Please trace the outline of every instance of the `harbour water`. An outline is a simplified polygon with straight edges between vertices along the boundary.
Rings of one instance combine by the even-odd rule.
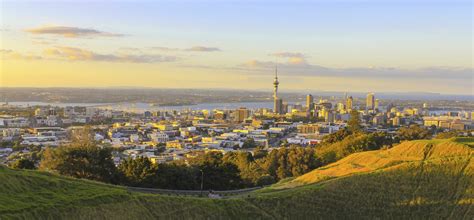
[[[223,103],[202,103],[194,105],[168,106],[161,106],[155,105],[148,103],[105,103],[58,103],[54,102],[50,103],[46,102],[10,102],[7,104],[14,106],[20,106],[24,107],[33,106],[46,106],[59,107],[74,106],[91,107],[95,107],[104,109],[119,110],[135,112],[154,111],[171,111],[175,110],[179,111],[184,110],[204,110],[223,109],[223,110],[240,108],[241,107],[245,107],[249,109],[268,108],[273,108],[273,102],[245,102]]]
[[[39,102],[31,101],[33,102],[10,102],[7,104],[14,106],[28,107],[29,106],[48,106],[59,107],[74,106],[91,107],[95,107],[103,109],[118,110],[138,113],[148,111],[168,111],[199,110],[211,110],[215,109],[228,110],[236,109],[242,107],[254,110],[254,109],[265,108],[273,109],[273,102],[244,102],[222,103],[203,103],[192,105],[170,106],[160,106],[147,103],[137,102],[139,103],[79,103]],[[451,110],[436,110],[432,111],[429,111],[429,115],[442,115],[447,114]],[[289,103],[292,104],[299,104],[297,103]]]

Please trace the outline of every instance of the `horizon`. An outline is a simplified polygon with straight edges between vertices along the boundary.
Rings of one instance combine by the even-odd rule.
[[[271,3],[267,1],[160,1],[156,2],[144,1],[135,2],[119,1],[102,2],[98,1],[2,1],[1,31],[1,87],[28,87],[51,88],[62,87],[81,88],[126,87],[176,89],[208,89],[271,90],[274,67],[278,66],[280,82],[280,91],[333,91],[393,93],[436,93],[450,95],[473,95],[472,40],[472,14],[470,1],[335,1],[279,1]],[[86,17],[82,11],[89,11]]]
[[[101,89],[105,90],[112,89],[135,90],[137,89],[156,90],[191,90],[214,91],[242,91],[255,92],[272,93],[271,88],[253,88],[249,89],[241,88],[221,88],[217,87],[213,88],[185,87],[157,87],[135,86],[92,86],[88,87],[80,86],[47,86],[43,87],[21,86],[2,86],[0,89]],[[348,95],[352,94],[356,94],[365,95],[368,93],[382,94],[387,95],[401,95],[418,94],[429,95],[452,96],[470,96],[474,97],[471,93],[467,94],[453,93],[427,92],[419,91],[374,91],[372,90],[362,91],[325,90],[296,89],[288,89],[284,91],[279,91],[279,93],[286,94],[301,93],[299,94],[322,93],[340,93],[342,94],[347,93]]]

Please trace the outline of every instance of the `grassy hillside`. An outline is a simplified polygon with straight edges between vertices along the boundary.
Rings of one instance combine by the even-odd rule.
[[[474,163],[472,159],[472,149],[466,145],[474,143],[473,139],[461,140],[417,141],[404,143],[390,150],[368,152],[376,155],[360,158],[360,154],[350,156],[327,167],[326,170],[341,166],[341,171],[332,171],[337,174],[327,180],[314,173],[320,169],[307,174],[308,176],[295,179],[309,184],[305,185],[291,188],[279,186],[251,194],[250,197],[213,200],[205,198],[179,197],[130,193],[123,188],[89,181],[72,179],[35,171],[21,171],[0,167],[0,219],[155,219],[159,218],[192,219],[264,219],[299,218],[303,219],[352,218],[393,218],[416,219],[436,218],[469,219],[474,215]],[[359,165],[348,165],[355,162]],[[355,170],[362,172],[351,172]]]
[[[292,180],[276,185],[271,188],[275,189],[292,188],[298,186],[314,183],[324,180],[350,175],[369,172],[394,169],[407,166],[413,163],[428,162],[437,164],[449,162],[447,159],[454,160],[464,160],[473,156],[472,144],[473,138],[454,138],[456,139],[424,140],[405,142],[397,146],[387,150],[380,150],[355,153],[344,158],[336,162],[310,172]]]

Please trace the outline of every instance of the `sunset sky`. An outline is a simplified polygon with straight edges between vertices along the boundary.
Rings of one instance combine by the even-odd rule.
[[[75,1],[71,0],[55,1],[26,1],[1,0],[0,17],[0,86],[9,87],[112,87],[117,86],[171,88],[219,88],[271,90],[274,67],[278,63],[281,91],[314,90],[367,92],[434,92],[450,94],[473,94],[473,42],[472,1],[386,0],[363,0],[265,1],[250,0],[238,1],[213,0],[201,1]]]

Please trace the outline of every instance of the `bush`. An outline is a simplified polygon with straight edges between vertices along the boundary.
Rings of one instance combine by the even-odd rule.
[[[412,125],[409,127],[404,127],[399,129],[397,133],[397,136],[399,140],[412,140],[427,139],[431,137],[431,132],[427,129],[424,128],[417,125]]]
[[[35,169],[35,163],[31,160],[24,158],[17,160],[13,163],[12,163],[11,167],[17,169]]]
[[[459,136],[459,132],[457,131],[449,131],[447,132],[442,132],[437,134],[435,138],[438,139],[447,139]]]
[[[256,184],[258,186],[263,186],[270,185],[276,182],[275,178],[269,175],[265,175],[261,176],[261,177],[257,179]]]
[[[85,145],[61,146],[57,148],[47,148],[44,153],[43,158],[40,164],[40,169],[59,173],[59,174],[78,178],[82,178],[110,183],[117,183],[117,171],[114,162],[113,162],[110,148],[100,148],[91,144],[87,144]]]

